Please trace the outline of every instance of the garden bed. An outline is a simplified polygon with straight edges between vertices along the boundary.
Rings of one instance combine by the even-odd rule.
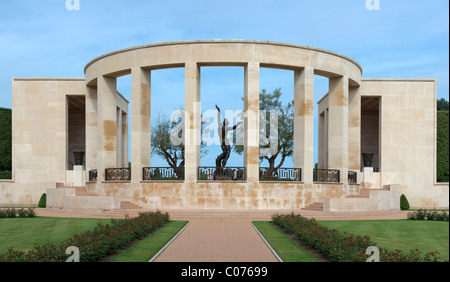
[[[300,240],[303,244],[312,248],[332,261],[341,262],[364,262],[371,256],[365,252],[369,247],[374,246],[379,249],[380,261],[385,262],[425,262],[438,261],[439,256],[439,252],[430,252],[424,255],[419,250],[415,249],[408,252],[404,252],[400,250],[389,250],[385,248],[378,247],[376,243],[371,240],[368,236],[356,235],[345,232],[340,232],[336,229],[329,228],[320,224],[314,219],[309,219],[293,214],[281,215],[276,214],[272,216],[274,222],[288,233],[294,235],[296,239]]]
[[[110,223],[106,223],[99,221],[93,230],[89,230],[79,234],[76,234],[60,243],[54,243],[50,242],[34,246],[32,250],[27,251],[17,250],[11,248],[4,254],[0,256],[0,262],[65,262],[70,255],[66,255],[66,249],[71,246],[75,246],[79,249],[80,259],[81,262],[90,262],[99,261],[130,245],[137,239],[141,239],[166,223],[170,221],[169,214],[158,212],[150,212],[140,213],[138,217],[132,218],[127,217],[123,220],[116,220],[112,219]]]

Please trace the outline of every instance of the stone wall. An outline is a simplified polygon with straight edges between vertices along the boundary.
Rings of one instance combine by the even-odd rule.
[[[315,202],[319,202],[328,197],[344,197],[352,193],[359,193],[350,190],[348,186],[341,184],[314,183],[316,184],[268,182],[251,183],[245,182],[216,182],[200,181],[193,183],[178,181],[146,181],[141,183],[121,182],[108,182],[96,183],[92,182],[87,184],[88,192],[95,192],[105,196],[117,196],[124,200],[130,201],[139,206],[145,208],[186,209],[219,209],[254,210],[300,209]]]
[[[412,207],[428,208],[449,206],[449,195],[448,184],[436,184],[436,80],[430,79],[363,79],[361,97],[370,96],[381,96],[380,103],[381,128],[380,147],[380,168],[381,186],[392,184],[400,184],[404,185],[401,193],[406,195]]]

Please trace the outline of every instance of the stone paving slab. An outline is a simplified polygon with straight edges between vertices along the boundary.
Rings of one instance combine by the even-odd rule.
[[[205,217],[192,219],[188,227],[156,258],[155,262],[277,262],[277,259],[252,226],[250,219],[232,218]]]

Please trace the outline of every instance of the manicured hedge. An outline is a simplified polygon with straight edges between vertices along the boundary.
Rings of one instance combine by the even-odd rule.
[[[0,218],[19,218],[32,217],[36,216],[34,209],[30,208],[26,209],[22,208],[18,209],[12,208],[8,208],[4,209],[0,209]]]
[[[400,209],[403,210],[409,210],[410,208],[409,202],[404,194],[402,194],[400,198]]]
[[[310,219],[291,213],[292,214],[282,215],[276,214],[271,217],[274,223],[285,229],[288,233],[293,234],[305,244],[313,248],[327,257],[331,260],[337,262],[364,262],[370,257],[365,253],[367,248],[376,245],[368,236],[359,236],[347,233],[340,233],[338,230],[329,228],[319,224],[314,219]],[[437,261],[438,252],[430,253],[423,256],[419,250],[411,250],[410,253],[406,254],[399,250],[390,251],[382,248],[378,248],[380,252],[380,262],[424,262]]]
[[[39,201],[38,206],[40,208],[46,208],[46,193],[43,193]]]
[[[449,111],[438,111],[437,114],[437,155],[436,159],[437,165],[437,182],[449,182]]]
[[[138,217],[132,218],[127,217],[125,220],[116,220],[112,219],[110,224],[106,224],[99,222],[95,228],[80,234],[75,235],[59,244],[51,243],[40,245],[36,245],[33,250],[27,252],[11,249],[5,254],[0,256],[0,262],[65,262],[70,255],[66,255],[66,249],[71,246],[79,248],[80,262],[94,262],[99,261],[109,255],[113,254],[118,250],[124,248],[136,239],[140,239],[151,233],[157,228],[170,221],[169,214],[158,212],[148,212],[140,213]]]
[[[426,210],[419,209],[418,211],[408,213],[407,218],[411,220],[422,220],[443,221],[449,221],[449,215],[448,213],[444,211],[440,212],[436,211]]]
[[[12,171],[12,141],[11,120],[12,113],[11,109],[4,108],[0,108],[0,171]],[[6,177],[5,179],[10,179],[10,177]]]

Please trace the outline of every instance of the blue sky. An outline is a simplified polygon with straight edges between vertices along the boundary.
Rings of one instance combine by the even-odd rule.
[[[11,107],[11,77],[84,77],[83,69],[86,63],[95,57],[114,50],[144,44],[180,40],[207,39],[249,39],[278,41],[312,46],[338,52],[354,59],[363,66],[363,77],[374,78],[434,78],[438,80],[437,97],[449,99],[449,0],[380,0],[380,10],[366,10],[366,0],[225,0],[167,0],[163,1],[147,0],[80,0],[80,10],[66,10],[66,0],[0,0],[0,107]],[[237,97],[243,93],[243,71],[239,69],[225,69],[202,70],[202,97],[224,96],[220,91],[231,93]],[[184,90],[183,72],[178,69],[156,74],[161,84],[155,86],[154,93],[177,95]],[[292,77],[290,73],[261,71],[261,88],[273,89],[280,86],[289,97]],[[316,85],[316,98],[320,98],[327,89],[326,81],[318,78]],[[119,81],[119,89],[127,95],[127,77]],[[204,101],[201,108],[212,106]],[[240,159],[235,159],[232,164],[239,165]]]

